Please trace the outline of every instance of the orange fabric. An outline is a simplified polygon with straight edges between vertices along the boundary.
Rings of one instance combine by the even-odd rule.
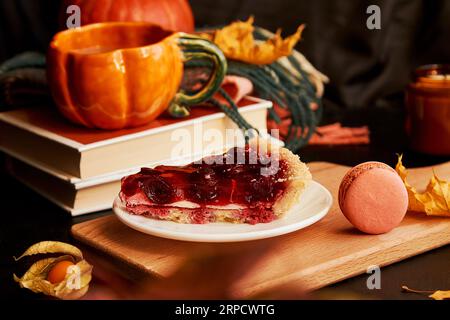
[[[309,142],[310,145],[345,145],[366,144],[370,144],[370,133],[368,127],[344,127],[339,123],[335,123],[330,125],[319,126],[316,131],[312,136]],[[281,139],[286,138],[289,127],[292,122],[289,111],[281,107],[274,103],[274,109],[281,119],[281,123],[277,124],[274,120],[268,119],[268,129],[279,129]],[[316,110],[318,105],[312,105],[311,109]]]
[[[246,96],[251,94],[253,90],[253,85],[251,81],[245,78],[237,76],[233,76],[229,75],[230,76],[226,76],[222,84],[222,87],[233,100],[236,104],[240,101]],[[213,97],[222,103],[226,103],[226,100],[219,94],[217,94]]]

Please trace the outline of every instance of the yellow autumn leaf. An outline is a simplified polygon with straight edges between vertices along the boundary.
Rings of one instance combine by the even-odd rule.
[[[41,293],[61,299],[77,299],[83,296],[88,290],[92,272],[92,266],[84,259],[80,250],[74,246],[61,242],[45,241],[36,244],[27,249],[23,255],[16,259],[16,261],[23,257],[37,254],[56,253],[62,253],[62,256],[42,259],[36,262],[26,271],[24,275],[20,278],[14,274],[14,279],[22,287],[30,290],[36,293]],[[52,268],[61,261],[70,261],[75,264],[69,267],[66,272],[64,279],[57,283],[52,283],[47,280],[48,275]]]
[[[429,297],[435,300],[439,300],[450,299],[450,291],[443,291],[439,290],[430,295]]]
[[[70,255],[80,260],[83,258],[82,254],[80,250],[74,246],[66,243],[55,241],[43,241],[33,245],[26,250],[22,255],[17,258],[13,257],[16,261],[24,257],[38,254],[57,253],[61,253]]]
[[[396,170],[403,181],[408,193],[409,203],[408,208],[410,211],[423,212],[430,216],[441,216],[450,217],[450,183],[446,181],[439,179],[434,173],[429,182],[424,192],[419,192],[407,182],[407,171],[402,162],[402,155],[399,155]]]
[[[450,299],[450,291],[445,291],[439,290],[432,292],[434,291],[415,290],[410,288],[406,286],[402,286],[402,290],[409,293],[424,294],[425,294],[430,298],[434,299],[435,300],[441,300]]]
[[[253,24],[254,20],[252,16],[246,21],[237,21],[221,29],[215,31],[211,34],[203,34],[202,36],[214,42],[224,53],[227,58],[237,60],[251,64],[263,65],[272,63],[282,57],[290,55],[294,47],[300,39],[305,25],[299,25],[296,33],[284,39],[281,36],[281,30],[277,30],[276,34],[265,42],[256,42],[253,35],[254,28]]]

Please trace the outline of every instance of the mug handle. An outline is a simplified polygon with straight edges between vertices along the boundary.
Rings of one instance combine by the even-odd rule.
[[[177,43],[182,50],[183,50],[184,62],[192,60],[206,59],[213,62],[213,68],[212,73],[208,81],[201,90],[192,95],[189,95],[182,91],[177,94],[168,109],[169,114],[175,117],[184,117],[189,115],[189,110],[186,106],[198,104],[207,100],[220,88],[227,71],[227,61],[222,51],[210,41],[197,36],[184,33],[179,33],[179,37],[177,39]]]

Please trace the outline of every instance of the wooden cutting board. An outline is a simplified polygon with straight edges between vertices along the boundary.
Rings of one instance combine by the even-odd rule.
[[[204,268],[208,270],[211,257],[218,255],[229,258],[234,263],[243,265],[242,274],[233,286],[234,297],[249,297],[287,284],[302,287],[310,290],[319,288],[365,272],[372,265],[384,266],[450,243],[450,218],[427,217],[423,214],[409,212],[399,227],[387,234],[381,235],[366,235],[357,231],[349,224],[340,211],[337,200],[337,194],[340,182],[348,167],[323,162],[309,163],[314,179],[329,189],[333,195],[334,201],[331,211],[324,219],[305,229],[286,235],[269,239],[239,243],[225,243],[221,244],[184,242],[159,238],[140,233],[124,225],[113,215],[108,216],[74,225],[72,229],[73,236],[84,244],[91,246],[121,262],[139,269],[145,273],[164,277],[168,277],[181,270],[191,261],[202,261]],[[425,187],[432,173],[432,168],[411,169],[408,181],[420,189]],[[444,179],[450,179],[450,162],[433,167],[437,175]],[[249,265],[249,255],[252,261]]]

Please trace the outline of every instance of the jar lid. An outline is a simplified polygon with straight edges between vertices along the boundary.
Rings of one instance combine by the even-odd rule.
[[[447,95],[450,90],[450,64],[431,64],[422,66],[416,69],[414,73],[414,82],[409,86],[415,89],[431,89],[429,90],[437,89],[444,90]]]
[[[433,81],[450,81],[450,64],[432,64],[430,65],[425,65],[420,67],[415,70],[415,76],[416,80]]]

